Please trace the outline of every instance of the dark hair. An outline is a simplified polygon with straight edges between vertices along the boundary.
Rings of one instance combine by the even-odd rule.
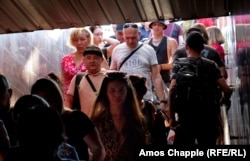
[[[124,84],[126,84],[125,85],[127,89],[127,94],[126,99],[124,103],[127,107],[133,108],[135,102],[132,101],[136,100],[137,102],[136,94],[134,90],[133,86],[131,82],[128,78],[126,74],[127,73],[121,72],[108,72],[107,74],[106,72],[106,77],[104,79],[100,88],[100,90],[95,102],[94,106],[98,106],[98,104],[101,104],[105,106],[105,107],[109,107],[110,106],[110,102],[108,100],[107,92],[108,84],[111,82],[118,81]],[[129,108],[122,108],[125,110],[129,110]],[[101,111],[97,110],[97,114],[98,113]]]
[[[40,92],[42,92],[45,94],[42,96],[50,105],[50,107],[55,108],[60,113],[62,112],[63,108],[63,99],[62,92],[58,84],[54,81],[50,79],[46,78],[40,78],[32,85],[31,89],[31,93],[34,94],[40,95]]]
[[[47,74],[47,78],[48,78],[56,82],[62,91],[62,84],[61,80],[58,75],[53,72],[51,72]]]
[[[143,99],[143,96],[146,94],[147,90],[146,82],[146,78],[140,75],[134,74],[135,75],[130,75],[129,78],[136,92],[138,99]]]
[[[34,153],[39,154],[46,152],[45,153],[44,155],[48,155],[48,153],[52,154],[59,145],[61,143],[65,140],[64,135],[64,128],[63,123],[61,117],[57,111],[53,109],[46,106],[40,105],[36,105],[34,106],[33,106],[29,109],[22,115],[21,115],[18,126],[18,130],[20,142],[20,146],[24,147],[26,150],[30,150]]]
[[[89,29],[93,34],[94,32],[97,28],[101,28],[101,26],[90,26]]]
[[[204,44],[208,44],[209,37],[206,29],[205,25],[201,23],[196,23],[194,24],[193,24],[192,28],[194,28],[199,29],[201,33],[203,38]]]
[[[202,35],[198,32],[193,31],[192,33],[191,31],[190,35],[189,33],[186,39],[186,45],[187,45],[192,49],[200,53],[203,49],[204,48],[204,44]]]
[[[0,98],[6,93],[8,89],[10,89],[9,83],[7,79],[4,75],[0,74]]]
[[[121,146],[125,147],[127,143],[128,144],[146,143],[145,142],[148,138],[146,134],[147,132],[146,133],[145,119],[143,115],[136,96],[136,93],[131,82],[126,75],[126,73],[118,72],[114,72],[112,73],[108,73],[106,77],[104,79],[101,86],[100,90],[93,107],[93,111],[91,117],[91,118],[96,125],[98,127],[99,127],[105,116],[110,114],[110,101],[107,95],[107,93],[108,85],[113,82],[119,82],[119,84],[123,84],[126,86],[127,92],[126,98],[120,108],[122,112],[126,119],[125,123],[122,128],[122,131],[126,133],[125,138],[126,140],[127,138],[128,137],[133,136],[132,140],[134,141],[130,142],[126,142]],[[129,130],[129,128],[133,129],[134,130]]]
[[[198,28],[191,27],[193,28],[189,28],[186,32],[186,36],[187,36],[192,32],[199,32],[202,36],[202,31]]]
[[[49,107],[49,105],[47,101],[41,97],[37,95],[24,95],[20,97],[16,102],[13,108],[13,111],[12,116],[15,121],[18,121],[22,114],[24,113],[33,106],[36,105],[42,105],[48,107]]]

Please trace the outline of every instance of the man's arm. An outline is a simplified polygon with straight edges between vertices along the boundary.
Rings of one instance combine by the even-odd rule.
[[[76,74],[72,79],[70,83],[69,88],[66,95],[64,96],[66,97],[65,100],[65,107],[72,109],[73,99],[74,95],[73,97],[74,94],[75,86]]]
[[[176,126],[175,113],[173,108],[172,95],[176,87],[176,80],[174,79],[172,79],[169,87],[168,100],[169,116],[169,121],[170,127],[174,128]]]
[[[219,67],[219,69],[222,75],[226,80],[228,76],[225,66],[221,66],[223,67]]]
[[[163,64],[159,65],[161,66],[161,70],[171,70],[172,68],[172,64],[174,52],[177,50],[178,46],[178,44],[176,40],[172,38],[168,37],[167,38],[167,53],[168,63]]]
[[[165,94],[163,84],[162,78],[159,71],[160,71],[160,69],[159,65],[152,65],[151,68],[151,75],[155,90],[156,90],[156,93],[160,101],[161,100],[165,100],[166,98],[165,99]],[[161,110],[165,112],[167,111],[166,104],[162,103],[160,103],[160,108],[163,109]]]
[[[92,156],[92,161],[103,161],[106,155],[105,149],[102,142],[100,137],[99,134],[99,133],[96,127],[88,133],[83,139],[90,149],[90,151],[91,151],[93,155]]]

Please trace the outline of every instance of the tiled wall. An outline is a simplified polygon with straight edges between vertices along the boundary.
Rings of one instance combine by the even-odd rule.
[[[60,63],[62,56],[74,50],[66,45],[69,36],[70,28],[65,30],[40,31],[23,33],[9,34],[0,35],[0,73],[5,75],[9,80],[10,84],[13,89],[12,105],[14,104],[17,98],[25,94],[29,94],[31,86],[37,78],[42,77],[52,71],[59,75],[60,75]]]

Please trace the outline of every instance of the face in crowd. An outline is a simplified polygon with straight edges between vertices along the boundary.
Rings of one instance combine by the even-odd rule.
[[[132,49],[137,47],[138,43],[140,39],[140,32],[137,25],[135,24],[125,24],[123,28],[124,39],[128,47]]]
[[[69,45],[74,48],[76,48],[77,51],[81,53],[83,53],[84,50],[88,45],[92,44],[93,38],[93,36],[91,32],[84,28],[80,28],[82,29],[74,29],[71,33],[69,41]]]

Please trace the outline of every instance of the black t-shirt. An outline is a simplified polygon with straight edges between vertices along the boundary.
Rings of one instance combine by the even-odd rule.
[[[195,64],[199,64],[200,72],[198,72],[202,75],[200,76],[202,81],[201,84],[203,84],[202,89],[202,101],[197,102],[191,107],[186,107],[182,108],[181,112],[178,113],[179,117],[179,119],[186,120],[183,122],[187,122],[187,120],[196,122],[198,120],[202,120],[203,124],[205,122],[209,124],[218,123],[217,117],[220,109],[219,110],[220,105],[216,103],[217,96],[216,96],[218,89],[217,80],[221,78],[222,78],[222,76],[219,69],[217,64],[215,62],[205,58],[200,59],[200,58],[187,57],[186,59],[191,63]],[[176,79],[176,75],[180,69],[180,66],[178,65],[179,61],[178,59],[174,62],[172,72],[171,79]],[[185,104],[181,106],[188,106]],[[193,116],[195,117],[191,117],[191,115]]]
[[[78,154],[80,160],[84,160],[88,161],[89,160],[88,153],[88,147],[86,143],[84,142],[83,138],[91,131],[95,128],[95,126],[91,120],[89,119],[87,115],[80,111],[67,111],[62,114],[62,118],[64,123],[66,134],[68,138],[67,142],[71,145],[75,147]]]
[[[212,60],[217,63],[218,67],[225,67],[225,65],[222,60],[218,52],[213,48],[209,46],[205,45],[204,44],[204,48],[201,53],[202,56],[210,60]],[[187,53],[186,52],[185,47],[183,47],[181,48],[176,50],[173,56],[173,61],[174,61],[178,58],[187,57]]]

